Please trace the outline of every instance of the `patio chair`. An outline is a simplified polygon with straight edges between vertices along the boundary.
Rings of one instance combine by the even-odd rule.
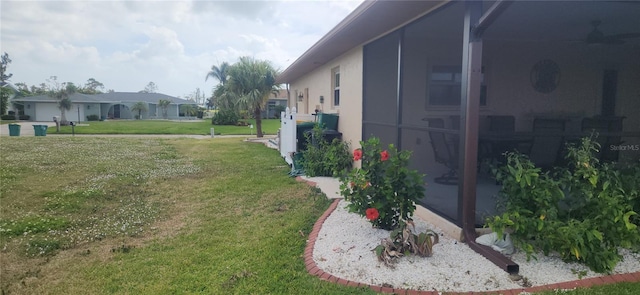
[[[497,137],[508,137],[513,136],[515,129],[515,117],[510,115],[491,115],[487,116],[488,122],[488,134]],[[488,158],[502,162],[502,153],[516,149],[520,150],[521,149],[516,141],[505,140],[493,141],[481,141],[480,151],[484,158]]]
[[[533,126],[533,138],[529,153],[530,160],[538,166],[544,169],[550,169],[555,165],[559,157],[560,151],[563,145],[564,141],[563,133],[565,129],[566,119],[535,118]]]
[[[489,132],[501,134],[511,134],[515,132],[515,117],[511,115],[488,115],[489,123]]]
[[[581,127],[583,132],[595,132],[599,134],[596,140],[600,145],[600,150],[596,156],[601,161],[618,161],[619,153],[618,149],[612,149],[611,146],[619,145],[623,143],[620,136],[600,135],[602,133],[621,132],[623,128],[622,121],[625,117],[606,117],[596,116],[598,117],[583,118]]]
[[[457,136],[449,135],[442,131],[428,130],[431,141],[432,148],[434,153],[435,161],[447,167],[448,171],[440,176],[435,178],[433,182],[446,185],[454,185],[458,183],[458,147]],[[427,119],[429,127],[440,128],[444,128],[444,123],[443,119],[434,118],[432,119]]]

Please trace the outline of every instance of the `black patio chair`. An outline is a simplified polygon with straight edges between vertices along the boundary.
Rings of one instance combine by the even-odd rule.
[[[596,140],[600,145],[600,149],[596,156],[601,161],[605,161],[609,162],[618,160],[619,154],[618,149],[610,147],[621,145],[623,142],[620,136],[604,135],[599,135],[602,133],[621,132],[623,128],[622,121],[625,117],[608,117],[596,116],[598,117],[583,118],[581,127],[583,132],[594,132],[598,134]]]
[[[437,183],[447,185],[454,185],[458,183],[458,147],[457,136],[447,134],[443,131],[429,130],[428,132],[430,137],[435,159],[438,163],[442,164],[448,168],[448,171],[433,180]],[[427,119],[429,127],[438,128],[444,128],[444,122],[442,119],[434,118],[432,119]]]
[[[559,155],[564,143],[564,138],[563,133],[565,129],[566,121],[565,119],[542,118],[535,118],[533,126],[533,138],[529,153],[530,160],[538,166],[547,170],[553,167],[557,162],[559,158]]]

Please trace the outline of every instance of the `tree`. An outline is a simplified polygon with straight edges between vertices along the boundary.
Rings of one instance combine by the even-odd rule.
[[[172,101],[164,99],[160,99],[158,103],[158,105],[162,110],[163,118],[168,118],[168,108]]]
[[[213,109],[213,108],[215,105],[215,99],[213,96],[209,98],[206,101],[206,105],[208,110]]]
[[[205,76],[205,81],[210,77],[211,77],[217,80],[222,84],[224,85],[227,81],[229,65],[227,62],[223,62],[219,67],[214,65],[211,67],[211,71],[208,72],[206,78]]]
[[[66,118],[66,111],[70,110],[72,106],[72,102],[70,96],[76,92],[77,90],[74,84],[66,82],[62,83],[57,82],[57,77],[53,75],[49,81],[54,85],[49,89],[51,89],[48,94],[51,98],[52,97],[58,101],[58,107],[61,113],[60,125],[67,125],[69,124]]]
[[[16,96],[24,97],[31,96],[32,94],[27,84],[23,82],[17,82],[19,83],[15,83],[15,85],[17,88],[19,92],[20,93]]]
[[[228,78],[227,83],[223,85],[227,92],[233,93],[237,98],[237,104],[252,113],[256,122],[256,131],[257,137],[263,137],[261,125],[261,115],[270,96],[274,91],[278,91],[279,87],[276,83],[276,77],[278,73],[268,61],[259,60],[249,57],[241,57],[238,62],[229,67],[228,72]]]
[[[86,94],[94,94],[101,93],[101,90],[104,89],[104,84],[98,81],[93,78],[89,78],[80,92]]]
[[[48,87],[45,83],[42,83],[38,86],[32,85],[31,87],[31,91],[32,95],[41,95],[46,94],[49,92],[49,88]]]
[[[137,102],[131,107],[131,111],[137,111],[138,113],[136,120],[137,119],[142,119],[142,117],[141,113],[143,112],[147,112],[148,110],[148,108],[147,103],[140,101],[141,102]]]
[[[11,63],[11,59],[9,57],[8,53],[5,52],[1,57],[0,68],[0,114],[4,115],[7,111],[10,94],[13,90],[7,85],[8,80],[12,77],[13,74],[7,74],[6,72],[8,64]]]
[[[157,85],[153,82],[152,81],[148,83],[144,90],[138,91],[141,93],[156,93],[158,89]]]
[[[194,105],[188,104],[184,104],[186,105],[181,105],[180,108],[181,112],[184,113],[185,116],[195,116],[197,113],[197,109]]]

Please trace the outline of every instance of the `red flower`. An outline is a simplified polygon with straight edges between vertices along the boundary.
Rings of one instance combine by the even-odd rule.
[[[353,157],[354,161],[357,161],[361,159],[363,154],[362,155],[362,150],[358,149],[355,149],[353,153]]]
[[[366,218],[371,221],[372,221],[378,218],[379,217],[379,213],[377,209],[375,208],[368,208],[370,209],[366,209]]]
[[[389,156],[389,155],[388,151],[384,150],[386,151],[383,151],[380,153],[381,157],[381,161],[385,161],[388,160]]]

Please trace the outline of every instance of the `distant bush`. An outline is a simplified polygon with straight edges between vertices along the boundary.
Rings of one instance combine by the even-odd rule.
[[[14,120],[16,119],[15,115],[2,115],[1,117],[0,115],[0,119],[5,120]]]
[[[28,115],[20,115],[19,118],[21,120],[29,120],[30,118],[30,116]]]
[[[238,114],[235,111],[231,110],[219,110],[212,118],[212,125],[237,125],[239,118]]]
[[[97,115],[93,114],[94,115],[87,115],[86,117],[88,122],[89,121],[97,121],[101,118]]]

